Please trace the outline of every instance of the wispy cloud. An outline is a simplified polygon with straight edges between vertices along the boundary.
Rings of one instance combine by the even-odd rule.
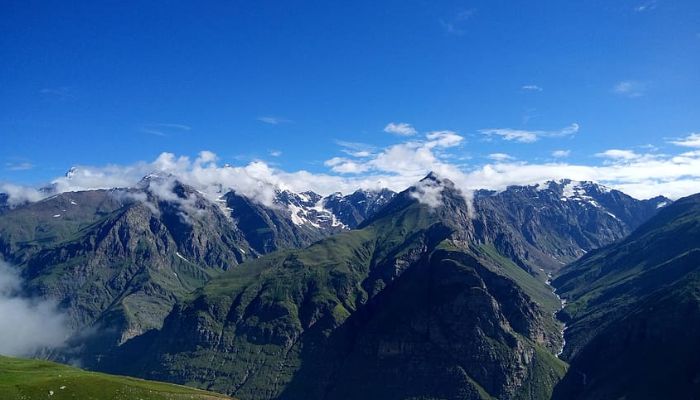
[[[34,168],[33,164],[29,162],[9,162],[5,164],[7,170],[14,171],[23,171],[30,170]]]
[[[344,141],[340,140],[336,140],[336,144],[340,146],[342,152],[346,154],[354,157],[363,158],[370,156],[377,150],[376,147],[365,143]]]
[[[370,169],[370,165],[368,164],[352,160],[347,158],[341,157],[334,157],[329,159],[324,162],[324,165],[330,167],[332,171],[343,174],[357,174],[365,172]]]
[[[523,85],[520,89],[524,91],[539,92],[543,91],[543,87],[542,89],[540,86],[532,84],[527,84],[529,85]]]
[[[417,130],[410,124],[401,122],[397,123],[393,122],[389,122],[384,128],[384,132],[390,133],[402,136],[411,136],[417,134]]]
[[[483,129],[478,132],[489,137],[496,136],[500,137],[504,140],[509,141],[513,141],[523,143],[532,143],[537,141],[542,138],[563,137],[576,134],[579,130],[579,126],[576,122],[559,130],[550,131],[538,130],[525,130],[506,128],[499,128]]]
[[[571,152],[570,150],[556,150],[551,153],[552,157],[559,158],[565,158],[570,156]]]
[[[49,97],[60,100],[72,100],[76,98],[75,92],[72,87],[64,86],[59,87],[48,87],[40,89],[39,92],[42,96]]]
[[[274,125],[293,122],[290,120],[285,118],[272,116],[262,116],[257,118],[258,122],[259,121],[267,124]]]
[[[639,159],[643,155],[638,154],[631,150],[619,149],[610,149],[605,151],[601,152],[595,154],[596,157],[604,158],[612,160],[618,160],[629,161]]]
[[[640,97],[644,95],[647,89],[647,85],[643,82],[632,80],[624,80],[626,81],[621,81],[615,84],[612,89],[613,93],[623,96],[633,98]]]
[[[679,146],[685,147],[700,148],[700,133],[692,133],[681,139],[671,140],[670,143]]]
[[[652,1],[647,1],[638,5],[634,7],[634,11],[637,12],[641,12],[650,11],[654,10],[657,6],[658,5],[656,0],[650,0]]]
[[[192,128],[188,125],[172,123],[154,123],[150,124],[145,124],[140,127],[141,132],[164,137],[177,132],[190,131]]]
[[[460,11],[454,15],[447,19],[440,20],[440,23],[443,28],[448,34],[453,35],[460,36],[466,34],[466,22],[470,19],[475,15],[476,11],[475,9],[468,9]]]
[[[513,160],[515,158],[514,157],[508,154],[504,153],[493,153],[488,155],[488,158],[494,161],[500,162]]]
[[[282,155],[282,151],[278,150],[270,150],[269,153],[270,156],[275,157],[280,157]]]

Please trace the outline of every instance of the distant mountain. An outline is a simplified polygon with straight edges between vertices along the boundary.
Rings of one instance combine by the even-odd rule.
[[[279,251],[244,264],[215,278],[174,309],[160,329],[126,343],[110,357],[105,357],[99,367],[109,371],[201,386],[245,399],[416,398],[480,399],[485,398],[546,398],[566,368],[553,354],[561,347],[559,328],[552,315],[560,303],[543,282],[539,281],[498,253],[492,246],[475,243],[462,247],[463,234],[475,235],[466,200],[449,181],[442,181],[442,205],[434,209],[415,200],[415,187],[399,194],[360,229],[335,235],[301,250]]]
[[[324,199],[313,193],[298,194],[279,191],[273,207],[267,207],[231,192],[216,203],[172,176],[153,174],[144,178],[136,187],[61,193],[38,202],[21,205],[0,214],[0,256],[19,267],[30,291],[35,295],[57,300],[67,311],[73,327],[79,331],[91,326],[96,333],[90,336],[87,345],[80,343],[81,357],[98,356],[102,351],[160,326],[176,301],[220,273],[246,260],[278,249],[305,246],[322,238],[349,228],[323,207]],[[372,191],[361,195],[376,204]],[[340,196],[342,201],[352,206],[352,201]],[[383,196],[392,197],[392,192],[382,191]]]
[[[400,194],[385,190],[321,196],[313,192],[295,193],[278,189],[266,203],[223,188],[214,199],[168,175],[151,174],[134,187],[61,193],[40,201],[5,209],[0,216],[0,255],[20,268],[31,294],[58,300],[79,333],[67,348],[47,355],[58,360],[78,359],[88,368],[196,385],[250,399],[284,398],[417,397],[531,399],[548,397],[566,369],[554,355],[561,350],[561,325],[552,317],[561,304],[545,281],[565,264],[620,239],[671,203],[666,197],[641,201],[591,182],[562,181],[530,186],[513,186],[501,191],[460,192],[452,183],[433,174]],[[420,202],[428,190],[434,207]]]
[[[182,184],[172,187],[173,200],[163,202],[147,190],[133,189],[64,193],[45,200],[8,211],[0,217],[0,251],[6,260],[20,267],[28,288],[33,294],[57,300],[66,310],[74,328],[94,327],[99,329],[100,346],[110,343],[118,344],[146,331],[158,327],[177,299],[200,286],[216,274],[241,262],[251,253],[244,239],[218,207]]]
[[[324,199],[324,207],[332,212],[335,216],[342,224],[351,229],[357,228],[361,224],[368,218],[372,216],[392,200],[396,193],[388,189],[384,189],[377,191],[370,191],[361,189],[349,195],[345,196],[338,192],[332,194]]]
[[[592,182],[581,182],[563,180],[557,182],[551,181],[544,184],[529,186],[512,186],[501,192],[478,191],[474,194],[475,216],[478,231],[485,241],[491,242],[503,253],[514,259],[524,268],[536,273],[540,268],[548,272],[555,272],[563,266],[592,250],[608,244],[625,236],[653,215],[661,208],[671,203],[669,199],[662,197],[645,200],[637,200],[623,193]]]
[[[568,373],[555,392],[557,399],[657,399],[661,398],[690,399],[700,398],[700,324],[700,194],[681,199],[663,209],[624,240],[589,254],[564,269],[552,283],[569,303],[562,314],[568,321],[564,356],[571,364]]]
[[[115,400],[127,398],[156,400],[177,399],[208,400],[219,400],[230,399],[229,397],[215,393],[203,391],[183,386],[90,372],[76,368],[45,361],[20,359],[0,356],[0,397],[7,399],[37,400],[50,398],[63,399],[90,399]]]
[[[260,254],[265,254],[278,249],[302,247],[327,236],[349,229],[356,228],[360,223],[387,204],[395,196],[394,192],[385,189],[377,192],[360,190],[346,196],[336,193],[324,198],[314,192],[294,193],[287,191],[277,191],[273,206],[269,207],[232,191],[227,193],[222,197],[226,210],[244,235],[250,246]]]

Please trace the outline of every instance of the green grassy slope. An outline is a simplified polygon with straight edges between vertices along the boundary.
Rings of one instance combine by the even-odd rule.
[[[26,400],[43,399],[115,400],[120,399],[167,400],[191,399],[202,400],[231,399],[223,395],[177,385],[85,371],[64,365],[46,361],[22,359],[0,356],[0,399],[22,399]]]

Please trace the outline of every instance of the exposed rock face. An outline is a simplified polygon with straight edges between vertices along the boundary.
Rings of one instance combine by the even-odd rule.
[[[378,191],[359,190],[349,195],[343,196],[339,193],[332,194],[324,199],[324,207],[331,211],[341,223],[349,228],[354,229],[381,209],[393,199],[396,193],[387,189],[383,189]]]
[[[260,254],[265,254],[278,249],[302,247],[333,234],[356,227],[364,220],[378,211],[394,197],[394,192],[385,189],[377,192],[359,190],[352,194],[344,196],[338,192],[324,198],[314,192],[306,192],[297,194],[287,191],[278,191],[273,207],[266,207],[234,192],[230,192],[223,196],[227,208],[232,218],[244,234],[249,244]]]
[[[648,200],[636,200],[622,193],[591,182],[578,182],[564,180],[535,186],[513,186],[502,192],[479,191],[475,193],[474,203],[475,227],[478,240],[493,243],[499,251],[517,261],[519,265],[534,272],[539,268],[552,272],[592,250],[611,243],[624,237],[664,206],[672,202],[668,199],[660,197]]]

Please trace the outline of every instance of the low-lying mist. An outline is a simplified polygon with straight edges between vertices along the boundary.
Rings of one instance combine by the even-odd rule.
[[[5,262],[0,260],[0,354],[14,356],[31,356],[42,350],[58,348],[64,345],[70,333],[66,317],[57,307],[55,302],[43,299],[27,297],[22,294],[22,279],[18,271]]]

